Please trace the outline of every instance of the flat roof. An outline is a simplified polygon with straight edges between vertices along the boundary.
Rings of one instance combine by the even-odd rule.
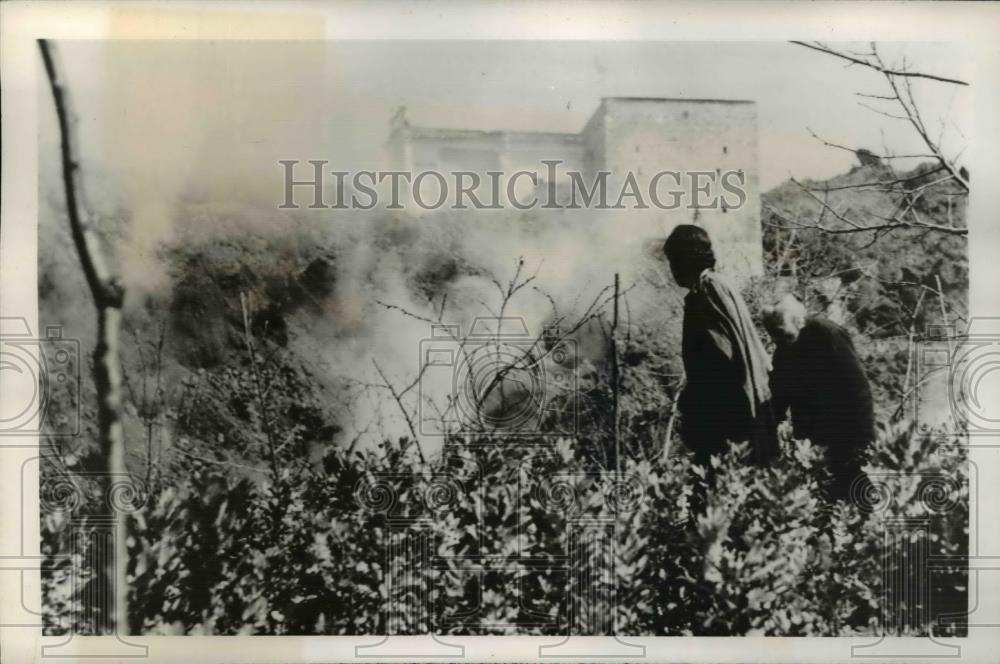
[[[426,138],[501,138],[505,137],[538,139],[567,140],[582,138],[582,132],[562,132],[494,129],[490,130],[428,127],[407,124],[403,130],[411,136]],[[614,96],[610,97],[602,97],[598,108],[606,102],[622,101],[627,102],[656,102],[708,104],[756,104],[754,100],[660,97],[624,96]],[[585,124],[588,125],[599,115],[596,109]],[[391,134],[395,134],[400,130],[395,128]]]
[[[612,97],[602,97],[602,102],[607,101],[640,101],[665,102],[713,103],[730,104],[752,104],[757,102],[752,100],[728,99],[690,98],[678,98],[627,96],[614,96]]]
[[[461,136],[466,137],[490,137],[494,138],[511,137],[523,137],[535,139],[548,138],[555,140],[565,140],[579,137],[579,133],[570,133],[524,130],[488,130],[427,127],[411,125],[405,129],[411,134],[423,137],[446,138]]]

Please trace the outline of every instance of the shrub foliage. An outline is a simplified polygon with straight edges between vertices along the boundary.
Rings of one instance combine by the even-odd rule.
[[[658,461],[623,459],[622,472],[608,472],[579,451],[574,441],[451,440],[440,457],[421,464],[404,440],[370,451],[329,450],[319,467],[289,464],[275,482],[238,479],[218,466],[191,459],[184,486],[160,488],[131,519],[129,574],[133,631],[164,634],[353,634],[388,633],[728,635],[832,635],[876,631],[880,625],[924,635],[939,612],[964,608],[965,571],[961,566],[929,572],[901,568],[903,577],[930,584],[930,606],[894,607],[884,602],[887,565],[905,566],[907,547],[926,546],[931,556],[959,557],[968,550],[968,466],[958,441],[938,433],[896,427],[882,432],[870,451],[871,486],[856,504],[826,503],[819,488],[824,479],[821,449],[783,434],[781,461],[764,471],[748,464],[745,444],[703,469],[679,453]],[[82,558],[55,558],[54,554],[69,551],[73,525],[67,513],[47,513],[42,549],[59,562],[45,574],[48,631],[85,630],[82,601],[90,578]],[[889,537],[902,517],[924,524],[902,539]],[[703,511],[691,511],[692,498],[697,491],[706,496]]]

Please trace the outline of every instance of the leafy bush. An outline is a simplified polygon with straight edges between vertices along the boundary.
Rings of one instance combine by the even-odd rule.
[[[833,635],[874,631],[883,619],[898,620],[882,600],[882,562],[887,530],[895,518],[925,516],[930,554],[960,556],[968,550],[967,469],[960,441],[932,432],[898,428],[884,431],[870,449],[868,512],[852,504],[828,504],[822,497],[822,450],[782,434],[783,456],[775,466],[762,471],[748,464],[745,444],[705,468],[693,466],[683,453],[659,461],[624,459],[621,473],[608,472],[580,453],[574,441],[451,440],[438,460],[420,464],[405,441],[368,451],[330,450],[319,469],[289,466],[276,485],[235,479],[218,467],[192,460],[184,487],[162,489],[131,521],[129,573],[133,630],[151,634],[367,634],[371,633],[538,634],[564,633]],[[48,631],[81,628],[79,599],[65,595],[67,575],[84,572],[78,559],[45,576]],[[922,606],[927,621],[942,607],[964,607],[965,570],[958,567],[932,577],[932,611]],[[67,524],[48,519],[43,530],[48,554],[59,549]],[[904,615],[908,631],[925,634],[931,627]],[[704,511],[692,513],[693,498],[703,493]]]

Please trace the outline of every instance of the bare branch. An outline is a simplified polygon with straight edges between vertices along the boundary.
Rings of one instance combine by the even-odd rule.
[[[904,116],[893,114],[876,108],[868,104],[862,102],[858,102],[860,106],[868,110],[880,115],[893,119],[898,120],[907,121],[910,119]]]
[[[850,189],[879,188],[888,188],[922,178],[946,169],[939,165],[932,169],[918,174],[892,180],[877,181],[831,187],[825,186],[821,188],[815,187],[809,187],[810,191],[822,191],[829,192]]]
[[[402,400],[401,396],[392,385],[376,360],[373,357],[372,362],[376,370],[383,381],[385,386],[391,393],[404,417],[411,434],[412,439],[416,446],[421,463],[427,463],[411,417]]]
[[[938,157],[934,154],[914,154],[894,155],[886,153],[881,155],[875,155],[882,159],[913,159],[917,158],[930,159],[935,159]],[[828,147],[831,147],[847,151],[852,153],[857,154],[858,150],[850,147],[828,141],[822,138],[809,128],[807,126],[807,130],[811,136]]]
[[[397,311],[408,317],[434,325],[438,324],[440,322],[412,312],[397,305],[386,303],[378,299],[373,300],[379,305],[389,310]]]
[[[279,489],[281,485],[281,468],[278,458],[278,446],[268,407],[267,394],[262,375],[252,333],[252,304],[248,294],[240,292],[240,303],[243,323],[244,339],[248,354],[260,421],[267,445],[268,459],[271,469],[272,479],[275,489]]]
[[[876,95],[864,93],[855,93],[859,97],[895,102],[902,111],[902,115],[894,114],[861,102],[859,104],[875,113],[896,120],[904,120],[910,124],[930,151],[928,155],[883,155],[883,159],[918,158],[929,158],[937,161],[965,191],[970,191],[967,173],[956,165],[954,160],[947,158],[941,148],[940,140],[943,133],[944,122],[937,141],[932,137],[924,121],[914,97],[911,83],[914,78],[921,78],[962,85],[969,85],[962,81],[911,71],[908,66],[904,57],[901,67],[889,67],[882,58],[876,45],[872,44],[870,53],[856,56],[834,49],[819,42],[810,43],[795,41],[791,43],[824,53],[880,72],[884,77],[893,95]],[[813,136],[828,146],[858,153],[850,148],[823,140],[810,131]]]
[[[911,222],[900,220],[891,220],[883,223],[868,225],[862,225],[843,219],[848,223],[856,224],[845,228],[835,228],[826,226],[819,222],[811,222],[807,223],[790,218],[779,210],[770,205],[766,205],[767,209],[777,218],[789,226],[764,222],[767,225],[779,228],[798,228],[818,230],[830,234],[851,234],[867,232],[882,233],[899,229],[923,229],[943,232],[951,235],[967,236],[968,232],[967,228],[954,227],[935,224],[928,222]]]
[[[886,79],[908,119],[923,141],[933,154],[933,158],[937,160],[940,165],[947,169],[954,179],[964,190],[969,191],[969,183],[961,170],[951,161],[945,157],[939,146],[931,137],[925,126],[913,97],[909,81],[904,81],[905,96],[892,76],[887,75]]]
[[[847,61],[851,63],[868,67],[889,77],[899,77],[920,78],[957,85],[968,86],[967,82],[956,79],[918,72],[887,68],[883,64],[858,57],[854,57],[843,52],[838,51],[819,42],[810,43],[799,41],[791,41],[790,43],[827,54]],[[872,56],[877,56],[873,48]]]
[[[896,98],[892,96],[879,95],[871,94],[856,92],[855,95],[861,97],[878,100],[892,101],[895,102]]]

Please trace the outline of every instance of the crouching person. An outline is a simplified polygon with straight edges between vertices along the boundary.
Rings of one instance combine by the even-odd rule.
[[[807,316],[805,308],[793,295],[787,295],[776,304],[764,310],[763,323],[776,344],[770,383],[774,413],[779,422],[790,411],[794,435],[825,448],[831,477],[827,491],[832,499],[845,500],[850,497],[852,484],[858,482],[857,492],[867,480],[861,470],[865,449],[874,437],[873,401],[870,386],[849,334],[844,328],[822,316]]]
[[[747,307],[738,293],[723,277],[714,271],[715,257],[708,234],[704,229],[691,225],[680,225],[670,234],[663,248],[676,282],[689,291],[685,297],[682,333],[682,358],[687,382],[677,404],[681,422],[680,435],[686,446],[693,450],[697,464],[706,465],[712,455],[725,453],[729,442],[751,441],[753,462],[762,466],[771,461],[777,452],[774,417],[771,410],[768,377],[770,359],[757,333]]]

